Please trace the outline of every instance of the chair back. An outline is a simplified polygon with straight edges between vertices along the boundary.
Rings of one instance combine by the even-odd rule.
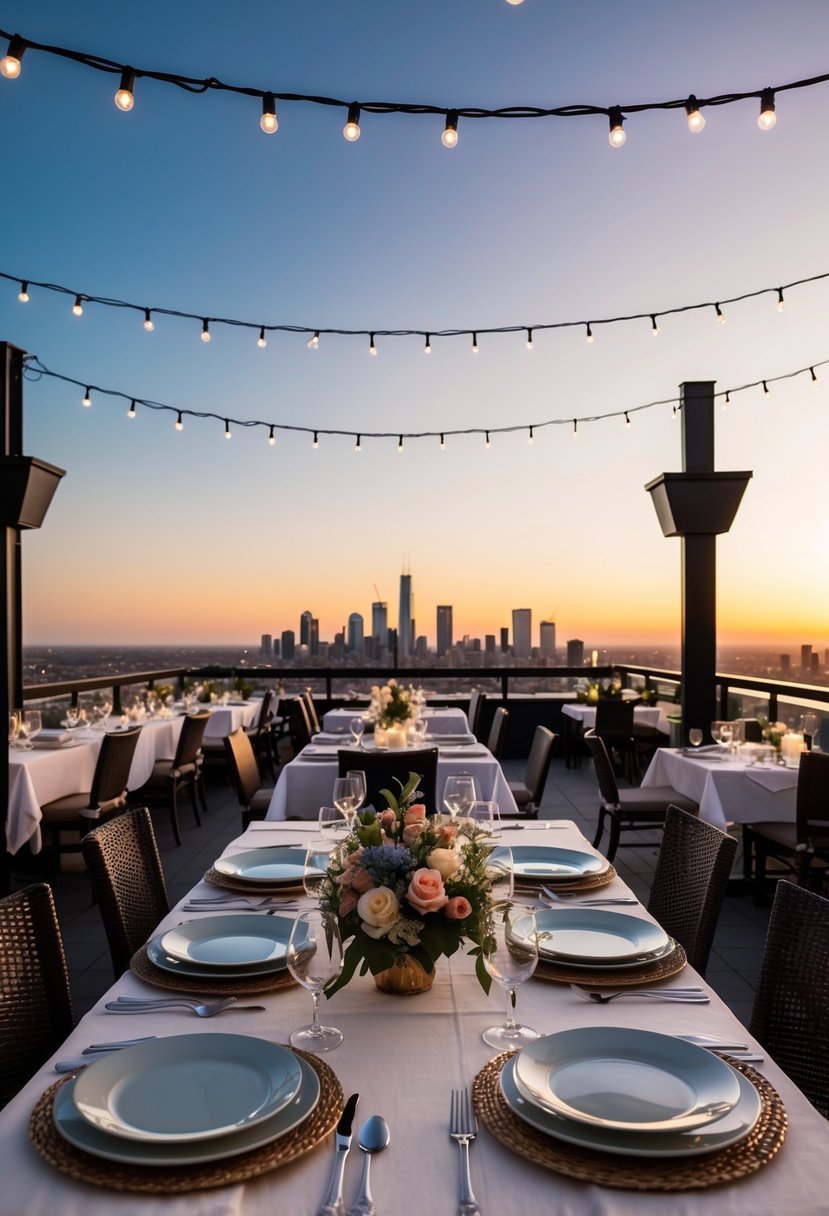
[[[634,706],[631,701],[619,699],[600,699],[596,705],[596,712],[595,733],[610,745],[629,741],[633,736]]]
[[[737,847],[737,840],[710,824],[672,805],[667,808],[662,839],[647,909],[667,932],[684,947],[689,962],[700,974],[704,975]]]
[[[378,811],[385,808],[386,803],[381,794],[382,789],[388,789],[397,795],[401,789],[397,782],[405,785],[411,772],[419,773],[421,779],[419,789],[428,814],[438,811],[436,784],[437,776],[438,748],[376,752],[368,752],[360,750],[339,750],[338,755],[338,770],[340,776],[345,776],[351,770],[364,770],[366,781],[366,806],[372,806]]]
[[[73,1021],[67,967],[51,888],[46,884],[36,884],[0,899],[0,1106],[5,1105],[59,1046],[73,1028]]]
[[[473,734],[477,736],[480,723],[482,708],[486,698],[486,694],[477,689],[473,689],[470,694],[468,713],[468,721],[469,731]]]
[[[609,806],[616,806],[619,802],[619,793],[618,786],[611,762],[604,741],[592,731],[587,731],[583,737],[591,755],[602,801]]]
[[[312,734],[320,733],[321,728],[314,701],[313,694],[311,689],[306,689],[303,695],[307,712],[310,728]]]
[[[149,809],[143,807],[127,811],[90,832],[81,840],[81,850],[86,864],[93,893],[100,910],[109,945],[115,977],[127,970],[132,955],[151,935],[159,922],[169,911],[168,895]]]
[[[228,772],[232,786],[240,805],[244,808],[248,807],[254,795],[261,788],[261,777],[252,742],[241,726],[224,738]]]
[[[201,748],[205,730],[211,716],[210,711],[203,711],[198,713],[185,716],[172,765],[173,770],[179,770],[194,764]]]
[[[93,777],[89,802],[90,809],[111,809],[125,802],[131,765],[141,730],[140,725],[127,730],[104,735]]]
[[[271,722],[273,717],[272,704],[273,704],[274,694],[271,689],[266,689],[263,696],[259,714],[257,718],[255,734],[257,738],[270,729]]]
[[[756,718],[747,718],[742,720],[743,724],[743,742],[763,743],[762,725]]]
[[[537,808],[541,804],[550,766],[553,745],[557,736],[546,727],[538,725],[535,730],[527,765],[525,783],[532,795],[532,802]]]
[[[495,710],[487,742],[487,747],[495,759],[500,760],[502,756],[508,725],[509,713],[506,708],[500,707]]]
[[[289,724],[291,742],[295,755],[311,742],[312,730],[304,697],[296,697],[292,702],[290,707]]]
[[[812,838],[816,831],[825,837],[829,829],[829,754],[821,752],[809,751],[801,754],[798,775],[796,799],[797,844],[811,851],[813,847]]]
[[[829,1116],[829,900],[787,881],[778,880],[750,1026],[750,1031],[825,1118]]]

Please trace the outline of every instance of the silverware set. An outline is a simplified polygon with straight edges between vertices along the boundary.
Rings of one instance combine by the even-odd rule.
[[[119,996],[116,1000],[106,1003],[105,1008],[108,1012],[120,1014],[138,1014],[160,1012],[179,1008],[188,1010],[200,1018],[210,1018],[231,1010],[238,1012],[245,1011],[264,1011],[265,1005],[237,1005],[237,997],[231,996],[210,1002],[204,1002],[182,996],[171,998],[143,998],[124,996]]]
[[[89,1045],[83,1050],[80,1058],[59,1060],[55,1063],[55,1071],[59,1073],[68,1073],[88,1065],[97,1059],[123,1049],[158,1038],[154,1035],[153,1035]]]
[[[630,997],[665,1001],[671,1003],[710,1003],[710,998],[700,986],[678,987],[659,989],[630,988],[609,992],[586,989],[576,984],[570,984],[571,990],[583,1000],[599,1004],[606,1004],[623,997]]]

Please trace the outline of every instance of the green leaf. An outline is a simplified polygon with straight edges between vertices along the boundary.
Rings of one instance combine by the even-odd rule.
[[[483,952],[479,949],[469,952],[477,955],[475,966],[476,976],[482,988],[487,995],[489,994],[492,982],[492,978],[487,971],[483,959]]]
[[[399,803],[393,792],[388,789],[384,788],[380,792],[381,794],[386,800],[390,809],[391,809],[398,813],[399,807]]]
[[[363,942],[362,938],[354,937],[344,951],[342,972],[324,988],[324,993],[328,999],[348,984],[353,977],[358,964],[364,956],[363,951]]]

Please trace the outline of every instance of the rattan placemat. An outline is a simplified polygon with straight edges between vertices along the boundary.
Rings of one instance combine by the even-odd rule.
[[[787,1115],[781,1099],[772,1086],[752,1068],[733,1059],[728,1059],[758,1090],[763,1105],[756,1126],[742,1140],[728,1148],[700,1156],[662,1159],[624,1157],[570,1145],[541,1133],[514,1114],[502,1094],[499,1079],[501,1069],[512,1053],[497,1056],[483,1068],[474,1081],[472,1091],[474,1105],[479,1117],[496,1139],[512,1151],[543,1167],[592,1184],[644,1191],[675,1191],[704,1188],[734,1181],[754,1172],[771,1161],[783,1143],[787,1128]]]
[[[304,894],[304,888],[302,884],[289,886],[264,883],[258,884],[239,880],[220,873],[212,865],[204,875],[204,881],[216,886],[238,894],[251,895],[265,895],[274,896]]]
[[[130,961],[130,970],[139,978],[157,987],[195,995],[215,994],[220,996],[268,993],[295,986],[297,982],[286,969],[254,978],[231,977],[227,979],[207,977],[203,980],[172,973],[159,968],[149,959],[146,944],[136,952]]]
[[[523,888],[529,891],[537,890],[543,885],[564,892],[570,892],[594,890],[606,886],[619,876],[611,863],[608,869],[598,874],[584,876],[573,879],[558,879],[547,877],[535,879],[523,875],[516,884],[517,889]]]
[[[64,1078],[48,1089],[37,1102],[30,1119],[29,1136],[38,1153],[52,1166],[76,1180],[112,1190],[148,1193],[178,1194],[235,1184],[258,1176],[303,1156],[314,1148],[335,1128],[344,1104],[344,1094],[339,1081],[329,1066],[314,1054],[296,1051],[317,1073],[321,1087],[320,1099],[316,1107],[298,1127],[265,1146],[234,1157],[194,1166],[157,1167],[120,1164],[96,1157],[72,1146],[62,1138],[53,1121],[54,1094],[70,1078]]]
[[[657,961],[643,964],[639,967],[631,969],[600,969],[577,968],[540,959],[534,974],[534,978],[569,984],[573,983],[587,987],[621,988],[641,985],[669,978],[684,969],[687,964],[687,958],[683,947],[675,942],[673,950]]]

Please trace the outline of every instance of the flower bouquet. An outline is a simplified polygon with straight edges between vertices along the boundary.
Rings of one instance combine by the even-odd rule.
[[[385,729],[397,726],[405,726],[417,716],[417,706],[413,700],[412,692],[401,687],[393,678],[384,686],[371,686],[371,703],[369,713],[376,726]]]
[[[322,885],[320,899],[323,909],[337,918],[345,949],[343,971],[326,991],[329,996],[349,982],[359,965],[361,975],[370,970],[380,988],[386,991],[423,991],[431,985],[436,961],[442,956],[451,956],[467,941],[474,943],[469,955],[476,956],[476,976],[487,993],[491,982],[483,964],[481,946],[489,924],[491,883],[486,872],[491,843],[471,822],[444,823],[439,816],[427,817],[425,805],[415,802],[420,776],[412,772],[397,798],[390,790],[381,791],[389,806],[378,813],[371,809],[357,816],[354,829],[331,862]],[[420,985],[400,977],[417,971],[422,978]]]

